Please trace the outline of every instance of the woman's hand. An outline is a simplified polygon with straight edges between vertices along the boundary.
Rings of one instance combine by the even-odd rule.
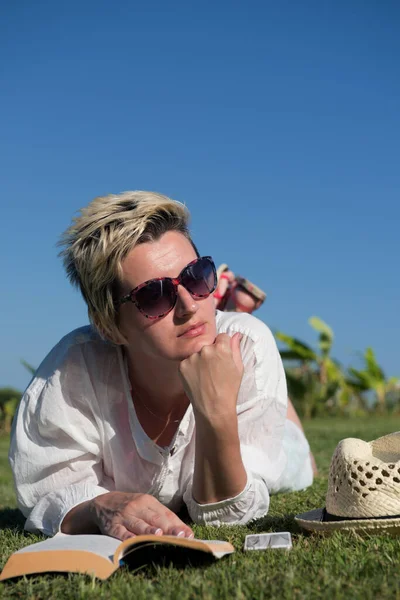
[[[64,519],[61,528],[62,532],[71,534],[82,533],[92,533],[98,530],[102,533],[123,540],[142,534],[171,535],[190,538],[194,537],[193,531],[172,512],[151,495],[139,493],[110,492],[98,496],[71,509]]]
[[[102,533],[115,537],[122,540],[141,534],[172,535],[183,537],[193,537],[193,531],[186,525],[172,512],[151,495],[138,493],[111,492],[106,494],[98,496],[91,501],[91,512],[98,527]]]
[[[244,369],[240,349],[241,333],[236,333],[231,337],[227,334],[219,334],[212,345],[204,346],[200,351],[181,362],[180,371],[186,393],[192,403],[196,424],[195,464],[193,478],[193,496],[198,503],[203,504],[218,502],[225,499],[234,497],[245,488],[247,477],[241,456],[238,422],[236,407],[238,394]]]
[[[243,364],[240,349],[241,333],[235,333],[231,338],[228,334],[222,333],[216,337],[214,344],[205,346],[199,352],[192,355],[180,363],[180,373],[186,393],[191,401],[196,417],[202,417],[211,422],[236,414],[236,406],[237,398],[243,373]]]

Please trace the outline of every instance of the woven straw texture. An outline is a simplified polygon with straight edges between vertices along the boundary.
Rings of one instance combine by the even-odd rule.
[[[341,441],[338,445],[333,456],[330,469],[326,505],[327,511],[333,515],[354,518],[366,518],[382,516],[400,515],[400,432],[396,432],[368,443],[358,439],[349,438]]]
[[[366,533],[381,531],[394,535],[400,535],[400,432],[395,432],[368,443],[358,439],[350,438],[342,440],[336,448],[331,462],[326,500],[326,508],[327,512],[338,517],[342,517],[342,521],[324,521],[324,509],[316,509],[296,516],[295,520],[302,527],[311,531],[330,532],[340,530],[355,530]]]
[[[357,531],[357,533],[373,534],[374,533],[385,533],[396,536],[400,534],[400,519],[376,519],[349,521],[349,520],[325,522],[318,520],[323,509],[318,509],[294,517],[298,525],[309,531],[325,533],[331,533],[335,531]]]

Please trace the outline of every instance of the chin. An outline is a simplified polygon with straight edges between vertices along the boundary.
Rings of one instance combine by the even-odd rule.
[[[185,340],[185,347],[180,350],[182,351],[176,353],[180,355],[179,360],[183,360],[196,353],[200,352],[203,347],[209,345],[213,345],[215,338],[209,335],[205,335],[191,340]]]

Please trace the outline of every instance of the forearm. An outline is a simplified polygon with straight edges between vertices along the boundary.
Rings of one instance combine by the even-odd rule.
[[[200,504],[208,504],[234,497],[242,492],[246,485],[247,476],[241,455],[236,411],[224,418],[212,421],[201,416],[196,417],[195,463],[193,481],[193,497]]]

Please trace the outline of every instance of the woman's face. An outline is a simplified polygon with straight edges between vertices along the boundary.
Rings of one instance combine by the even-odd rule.
[[[215,307],[213,295],[202,299],[193,298],[183,286],[179,285],[177,301],[174,308],[165,316],[154,320],[146,318],[131,301],[120,306],[119,328],[127,341],[131,352],[135,354],[140,353],[147,356],[175,361],[180,361],[201,350],[203,346],[212,344],[216,336]],[[164,277],[176,278],[187,264],[197,258],[196,254],[189,240],[179,232],[169,230],[159,240],[138,245],[129,253],[122,263],[122,276],[120,284],[121,297],[127,294],[138,285],[150,279]]]

